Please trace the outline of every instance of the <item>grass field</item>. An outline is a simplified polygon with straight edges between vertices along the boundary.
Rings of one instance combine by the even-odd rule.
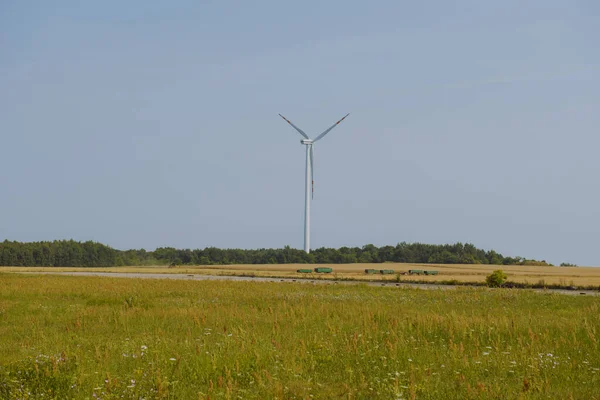
[[[429,264],[382,263],[384,264],[347,264],[331,265],[335,274],[318,276],[325,279],[352,279],[356,280],[369,279],[396,280],[396,276],[381,276],[364,274],[364,270],[368,268],[379,269],[392,269],[399,273],[414,269],[437,270],[440,274],[432,276],[402,276],[401,280],[417,279],[423,281],[436,282],[454,280],[465,282],[484,282],[486,277],[495,269],[502,269],[508,274],[508,281],[535,284],[543,280],[546,284],[557,284],[565,286],[595,286],[600,287],[600,268],[594,267],[552,267],[530,266],[505,266],[483,265]],[[103,268],[55,268],[33,267],[0,267],[0,272],[39,271],[82,271],[127,272],[178,273],[237,275],[243,275],[289,277],[306,277],[306,274],[297,274],[296,270],[300,268],[313,268],[320,265],[292,264],[275,264],[273,265],[230,265],[208,266],[182,266],[173,268],[163,267],[125,267]]]
[[[353,286],[211,281],[182,281],[0,274],[0,398],[69,398],[272,399],[411,399],[520,398],[600,399],[600,298],[535,293],[528,290],[469,288],[446,291]]]

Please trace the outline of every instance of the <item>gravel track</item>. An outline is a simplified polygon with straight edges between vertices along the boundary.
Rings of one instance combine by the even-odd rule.
[[[194,274],[170,274],[148,273],[130,273],[108,272],[60,272],[15,272],[13,273],[39,275],[89,276],[119,278],[148,279],[198,280],[246,281],[264,282],[291,283],[329,285],[350,285],[365,284],[370,286],[414,288],[430,290],[454,290],[459,287],[465,287],[462,285],[425,284],[417,283],[402,283],[388,282],[388,283],[364,281],[342,281],[311,279],[283,278],[254,277],[246,276],[202,275]],[[570,295],[586,295],[599,296],[600,292],[591,290],[540,289],[514,289],[517,290],[531,290],[540,293],[556,293]]]

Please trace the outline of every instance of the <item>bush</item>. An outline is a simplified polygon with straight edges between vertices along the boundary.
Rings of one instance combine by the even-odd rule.
[[[577,267],[577,265],[576,264],[566,263],[564,262],[559,265],[562,267]]]
[[[502,270],[495,270],[492,274],[487,277],[486,278],[486,284],[490,287],[500,287],[506,282],[507,276]]]

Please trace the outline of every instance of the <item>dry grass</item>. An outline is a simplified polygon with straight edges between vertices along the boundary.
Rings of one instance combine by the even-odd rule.
[[[543,281],[547,284],[555,284],[585,286],[593,285],[600,286],[600,268],[590,267],[562,267],[516,266],[472,265],[443,264],[424,264],[386,263],[382,264],[348,264],[330,265],[334,270],[334,274],[328,275],[318,275],[326,279],[370,279],[394,280],[395,276],[364,275],[364,270],[368,268],[378,269],[392,269],[398,273],[407,272],[411,269],[438,270],[440,275],[430,276],[419,276],[414,278],[420,280],[434,282],[453,280],[464,282],[484,282],[486,276],[496,269],[503,269],[508,276],[509,281],[534,284]],[[230,265],[208,266],[185,266],[170,268],[165,266],[157,267],[123,267],[101,268],[71,268],[25,267],[0,267],[0,272],[38,272],[42,271],[73,272],[79,271],[94,272],[115,272],[201,274],[224,275],[242,275],[290,277],[306,277],[306,274],[297,274],[296,270],[300,268],[313,268],[319,265],[293,264],[274,264],[272,265]]]

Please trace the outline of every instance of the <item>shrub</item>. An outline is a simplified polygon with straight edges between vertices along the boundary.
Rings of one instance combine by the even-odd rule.
[[[564,262],[559,265],[562,267],[577,267],[577,265],[576,264],[566,263]]]
[[[502,270],[495,270],[492,274],[486,277],[486,284],[490,287],[500,287],[506,282],[507,276]]]

